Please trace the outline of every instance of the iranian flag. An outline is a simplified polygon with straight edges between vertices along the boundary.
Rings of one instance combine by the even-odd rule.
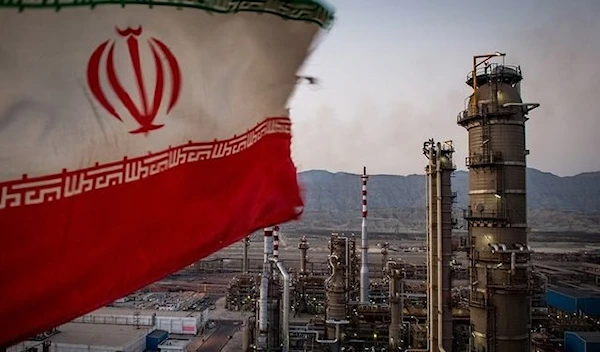
[[[0,0],[0,323],[0,346],[5,346],[75,318],[142,287],[243,238],[254,230],[297,218],[302,208],[295,168],[290,156],[291,123],[285,106],[296,85],[296,73],[312,49],[314,38],[332,21],[332,11],[311,0],[171,0],[167,1],[129,0]]]

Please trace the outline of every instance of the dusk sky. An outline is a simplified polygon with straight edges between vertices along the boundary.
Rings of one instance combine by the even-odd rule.
[[[600,170],[600,114],[600,0],[507,0],[503,1],[439,0],[416,1],[408,0],[329,0],[336,10],[336,23],[324,37],[315,53],[308,59],[302,73],[319,78],[321,87],[317,89],[301,84],[290,103],[294,126],[293,155],[299,170],[321,169],[359,173],[365,164],[370,174],[421,174],[427,161],[420,150],[426,139],[453,140],[456,148],[455,159],[458,169],[464,169],[467,149],[467,131],[456,124],[457,113],[463,110],[471,89],[463,82],[472,66],[472,55],[492,53],[497,50],[506,53],[505,64],[522,66],[523,74],[522,93],[524,102],[538,102],[542,106],[530,113],[527,129],[528,166],[563,176]]]

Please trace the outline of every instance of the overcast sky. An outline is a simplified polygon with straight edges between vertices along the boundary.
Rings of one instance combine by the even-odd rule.
[[[467,131],[456,124],[456,117],[472,90],[463,82],[472,65],[472,56],[498,51],[507,53],[506,64],[521,65],[523,72],[522,94],[524,102],[540,102],[541,107],[531,112],[527,127],[527,146],[531,153],[528,159],[528,166],[563,176],[600,170],[600,115],[600,0],[507,0],[503,1],[439,0],[328,0],[336,9],[336,23],[307,62],[302,72],[321,79],[321,89],[300,86],[290,104],[295,125],[293,145],[294,160],[300,170],[321,169],[359,173],[365,164],[370,173],[410,174],[423,172],[426,160],[421,152],[423,142],[432,137],[438,140],[453,139],[456,146],[455,162],[463,170],[467,147]]]

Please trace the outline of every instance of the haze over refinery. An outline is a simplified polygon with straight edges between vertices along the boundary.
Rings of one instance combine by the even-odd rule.
[[[454,139],[457,167],[463,170],[467,147],[463,129],[456,124],[456,114],[465,108],[464,102],[472,90],[464,82],[470,67],[471,53],[507,52],[506,65],[521,65],[526,82],[523,87],[523,100],[540,102],[542,108],[532,113],[527,125],[527,149],[532,150],[527,160],[530,167],[563,176],[599,170],[600,154],[588,152],[598,149],[594,142],[600,125],[595,104],[600,86],[600,68],[597,64],[600,53],[600,42],[595,37],[600,31],[600,2],[592,0],[563,1],[553,0],[462,1],[460,5],[442,0],[415,2],[392,0],[365,1],[361,0],[329,0],[336,10],[336,24],[306,64],[303,73],[320,79],[320,88],[300,85],[291,103],[294,125],[293,154],[299,170],[322,169],[359,173],[363,164],[368,165],[371,174],[423,174],[423,163],[420,149],[423,141],[431,137],[437,140]]]

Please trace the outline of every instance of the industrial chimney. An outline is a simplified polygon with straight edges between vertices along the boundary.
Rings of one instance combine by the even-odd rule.
[[[458,115],[458,124],[466,128],[469,136],[469,152],[466,162],[469,172],[469,204],[465,217],[467,221],[470,240],[470,286],[471,352],[530,351],[530,312],[529,269],[530,251],[527,242],[526,175],[525,123],[528,113],[540,105],[536,103],[523,103],[520,95],[519,86],[522,76],[520,67],[487,62],[495,57],[505,57],[500,52],[495,54],[474,56],[473,69],[467,78],[467,84],[473,88],[468,107]]]
[[[361,175],[362,185],[362,224],[361,228],[362,232],[361,249],[361,258],[360,281],[360,300],[362,304],[369,304],[369,279],[368,256],[368,245],[366,221],[367,215],[367,184],[368,176],[366,172],[366,167],[364,167],[362,177]]]
[[[249,270],[248,248],[250,244],[250,239],[251,238],[247,237],[243,239],[242,243],[243,249],[242,268],[242,272],[246,274]]]

